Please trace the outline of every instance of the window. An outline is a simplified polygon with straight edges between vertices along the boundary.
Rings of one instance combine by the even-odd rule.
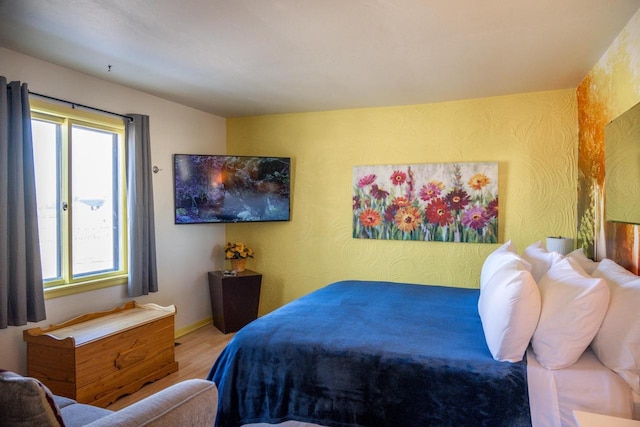
[[[90,289],[126,283],[126,245],[127,239],[126,212],[124,136],[124,125],[123,120],[51,104],[31,99],[33,139],[41,255],[45,291],[47,298]]]

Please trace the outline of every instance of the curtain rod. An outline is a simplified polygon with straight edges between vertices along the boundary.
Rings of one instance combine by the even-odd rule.
[[[134,122],[134,118],[130,116],[120,114],[105,110],[89,106],[74,102],[42,94],[30,91],[29,90],[29,94],[48,99],[72,105],[72,108],[79,107],[96,111],[103,113],[112,115],[128,119],[130,122]]]

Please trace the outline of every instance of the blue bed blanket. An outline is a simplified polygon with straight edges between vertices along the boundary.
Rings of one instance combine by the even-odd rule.
[[[309,422],[327,426],[510,426],[531,426],[526,376],[526,359],[518,363],[497,362],[492,357],[486,345],[477,308],[479,290],[384,282],[345,281],[332,284],[288,304],[242,328],[222,352],[207,377],[218,385],[219,392],[219,409],[217,425],[226,427],[258,422],[275,423],[291,420]]]

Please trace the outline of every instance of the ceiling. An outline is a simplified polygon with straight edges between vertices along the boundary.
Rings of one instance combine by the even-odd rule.
[[[577,87],[638,9],[640,0],[216,0],[0,0],[0,46],[224,117],[427,103]]]

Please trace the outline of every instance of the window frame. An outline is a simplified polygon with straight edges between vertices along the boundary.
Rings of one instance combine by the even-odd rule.
[[[61,146],[59,151],[61,176],[57,177],[60,181],[60,204],[66,202],[69,207],[66,211],[60,206],[60,229],[62,244],[60,257],[62,265],[61,278],[55,280],[43,281],[45,299],[49,299],[128,283],[128,224],[127,207],[125,123],[123,118],[115,117],[69,107],[59,104],[31,98],[30,103],[32,120],[41,120],[59,124],[61,132],[60,139]],[[87,275],[74,278],[72,274],[72,256],[73,250],[70,230],[73,212],[71,201],[71,194],[70,147],[69,138],[74,125],[118,134],[118,181],[120,197],[118,215],[120,220],[121,228],[118,236],[120,249],[119,269],[111,272]]]

